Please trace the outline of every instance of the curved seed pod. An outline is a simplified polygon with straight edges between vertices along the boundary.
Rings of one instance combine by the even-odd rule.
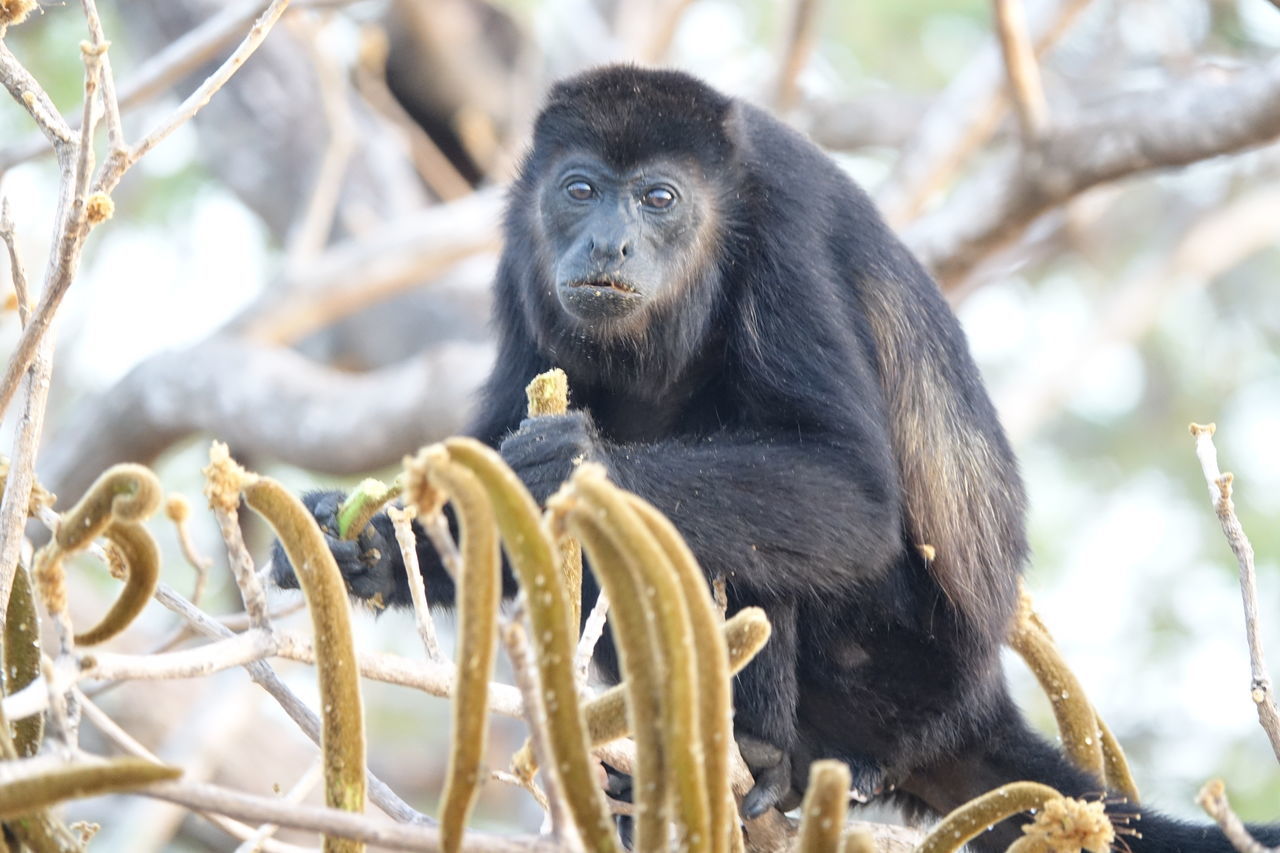
[[[1026,662],[1050,700],[1065,751],[1078,767],[1095,775],[1100,781],[1104,779],[1104,755],[1097,719],[1080,683],[1069,668],[1048,635],[1039,624],[1030,606],[1030,601],[1024,590],[1008,639],[1009,644]]]
[[[729,673],[734,675],[741,670],[763,646],[770,635],[771,628],[762,608],[746,607],[724,622],[721,629],[728,652]],[[593,747],[630,735],[626,714],[626,686],[624,682],[607,689],[591,699],[585,706],[589,736]]]
[[[626,690],[626,709],[636,746],[636,758],[632,774],[633,778],[635,850],[639,853],[664,850],[666,846],[667,757],[661,731],[660,699],[664,690],[664,671],[650,635],[647,617],[640,607],[615,607],[609,617],[620,666],[625,679],[620,686]],[[570,531],[581,543],[592,564],[593,573],[612,601],[640,602],[642,596],[626,565],[624,556],[592,514],[570,511],[565,519]]]
[[[322,711],[322,749],[324,754],[326,805],[359,813],[365,806],[365,739],[362,703],[350,619],[350,607],[342,576],[320,530],[300,500],[270,478],[257,478],[242,486],[247,504],[267,520],[279,538],[296,573],[310,611],[315,638],[316,663]],[[362,842],[326,837],[323,848],[329,853],[359,853],[365,849]]]
[[[40,673],[40,624],[30,575],[25,568],[17,566],[6,613],[3,655],[4,695],[11,695],[30,684]],[[13,739],[17,757],[31,757],[38,751],[43,735],[44,714],[35,714],[17,721],[13,726]]]
[[[162,502],[163,492],[156,475],[144,466],[128,463],[113,466],[102,473],[78,503],[63,515],[55,540],[59,548],[67,552],[78,551],[103,532],[111,521],[138,522],[153,514]]]
[[[477,477],[466,468],[450,461],[443,451],[428,463],[430,477],[452,500],[459,518],[462,564],[457,580],[456,610],[458,615],[457,680],[453,705],[453,734],[440,813],[441,847],[448,853],[460,850],[466,823],[484,778],[483,767],[488,738],[488,689],[497,647],[497,615],[501,600],[500,555],[496,524],[489,498]]]
[[[851,787],[851,775],[848,766],[843,762],[835,760],[822,760],[811,763],[808,784],[802,805],[799,837],[795,849],[796,853],[839,853]]]
[[[160,562],[158,547],[150,533],[140,524],[115,521],[108,526],[102,535],[116,546],[123,557],[126,569],[124,587],[110,609],[100,622],[92,628],[75,636],[76,644],[93,645],[114,637],[125,629],[139,615],[151,598],[158,582]]]
[[[489,495],[509,561],[524,591],[540,681],[546,702],[548,738],[564,798],[588,849],[602,853],[613,853],[619,848],[602,789],[597,784],[588,752],[585,725],[572,666],[577,631],[569,622],[567,598],[553,543],[542,527],[536,504],[520,480],[492,449],[470,438],[452,438],[444,444],[452,460],[472,471],[481,481]]]
[[[653,642],[664,662],[667,680],[665,695],[661,701],[668,770],[674,781],[672,814],[677,823],[677,843],[683,850],[710,851],[712,843],[707,775],[711,756],[704,743],[699,689],[710,696],[711,717],[722,740],[725,756],[716,766],[724,771],[716,783],[727,781],[730,701],[726,651],[715,621],[707,621],[701,635],[695,632],[688,593],[664,546],[655,537],[628,494],[609,482],[600,466],[583,466],[572,476],[572,488],[579,497],[579,511],[595,511],[605,531],[621,551],[642,595],[639,601],[649,614],[653,629]],[[718,664],[719,675],[700,683],[700,666]],[[695,592],[695,601],[710,599],[703,581]]]
[[[350,540],[357,538],[373,517],[385,504],[399,496],[403,489],[403,478],[398,478],[389,486],[376,479],[368,478],[362,481],[341,504],[338,513],[339,538]]]
[[[1140,802],[1140,793],[1132,774],[1125,755],[1117,739],[1095,710],[1094,712],[1101,740],[1106,784],[1108,789],[1117,791],[1133,802]]]
[[[1052,799],[1061,799],[1061,794],[1053,788],[1039,783],[1023,781],[1006,784],[968,802],[954,810],[935,826],[918,848],[917,853],[952,853],[961,849],[969,841],[993,824],[1020,812],[1041,808]]]
[[[569,393],[567,375],[558,367],[537,375],[526,387],[527,413],[529,417],[565,414],[568,410]],[[580,631],[582,602],[582,562],[580,545],[570,537],[562,537],[557,543],[561,558],[561,568],[570,607],[570,622],[575,632]]]
[[[607,689],[585,703],[584,708],[590,745],[595,748],[633,733],[627,715],[627,686],[625,681]],[[729,671],[736,674],[758,653],[770,636],[771,626],[763,610],[757,607],[745,607],[720,625],[728,651]],[[538,768],[530,743],[527,739],[525,743],[512,757],[512,765],[516,772],[524,778],[531,778]]]
[[[706,579],[693,554],[673,524],[649,503],[634,495],[627,494],[626,499],[670,561],[687,607],[696,651],[693,655],[697,669],[697,693],[699,723],[708,796],[709,822],[712,834],[711,849],[718,853],[729,849],[729,834],[738,830],[737,810],[730,784],[730,749],[733,742],[731,665],[726,641],[727,621],[723,624]]]
[[[123,757],[91,763],[52,763],[40,758],[20,760],[6,764],[6,781],[0,784],[0,819],[6,820],[22,816],[65,800],[129,790],[151,783],[175,779],[183,774],[180,768],[166,766],[135,757]]]

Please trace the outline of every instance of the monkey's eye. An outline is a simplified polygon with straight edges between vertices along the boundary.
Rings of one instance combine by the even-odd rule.
[[[646,189],[641,199],[643,205],[651,209],[660,210],[665,210],[671,207],[676,201],[675,193],[671,189],[661,186],[657,186]]]
[[[576,180],[569,183],[564,189],[570,197],[578,201],[587,201],[594,197],[595,191],[593,187],[588,182],[581,180]]]

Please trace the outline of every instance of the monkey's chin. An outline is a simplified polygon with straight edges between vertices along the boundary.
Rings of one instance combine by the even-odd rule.
[[[589,323],[622,319],[636,311],[645,301],[641,294],[618,285],[605,282],[575,282],[560,284],[557,289],[558,297],[565,310],[578,320]]]

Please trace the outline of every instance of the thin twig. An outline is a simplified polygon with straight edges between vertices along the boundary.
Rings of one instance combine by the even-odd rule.
[[[1189,429],[1195,440],[1196,454],[1207,482],[1211,500],[1230,548],[1237,559],[1251,669],[1251,697],[1256,705],[1260,723],[1269,738],[1276,757],[1280,761],[1280,711],[1277,707],[1262,644],[1259,623],[1254,551],[1235,513],[1232,497],[1233,474],[1219,472],[1216,449],[1212,437],[1216,429],[1214,424],[1204,425],[1192,424]]]
[[[138,741],[88,697],[76,689],[74,694],[83,712],[83,716],[109,741],[125,752],[158,763],[163,763],[161,758]],[[242,840],[253,837],[254,828],[220,815],[196,810],[193,812],[233,837]],[[309,849],[274,841],[268,841],[258,848],[265,853],[301,853]]]
[[[349,102],[350,93],[347,78],[335,60],[316,44],[321,30],[305,16],[290,19],[302,33],[301,42],[313,66],[329,139],[315,173],[308,200],[302,215],[291,231],[287,253],[290,263],[314,256],[325,246],[331,233],[343,183],[356,144],[352,130],[355,125]]]
[[[550,806],[545,793],[535,784],[531,780],[527,782],[523,780],[518,776],[510,772],[499,770],[491,770],[489,778],[504,784],[519,788],[530,794],[544,813],[549,812]]]
[[[126,146],[122,126],[115,84],[107,49],[110,43],[105,36],[95,0],[81,0],[94,52],[100,57],[100,74],[101,102],[108,132],[108,143],[112,151],[124,150]]]
[[[609,601],[605,591],[601,590],[593,607],[584,623],[574,659],[574,668],[580,687],[586,683],[590,663],[597,645],[605,627],[609,608]]]
[[[395,824],[344,811],[309,805],[281,803],[278,799],[254,796],[211,784],[177,781],[156,784],[140,789],[136,793],[173,802],[194,809],[215,812],[253,823],[271,823],[333,836],[355,839],[389,849],[436,852],[441,850],[438,830],[431,826]],[[469,830],[467,837],[467,850],[471,853],[559,853],[560,847],[549,841],[527,837],[502,837]]]
[[[1038,64],[1030,38],[1022,0],[994,0],[996,27],[1012,98],[1025,142],[1032,142],[1041,136],[1048,124],[1048,112]]]
[[[237,511],[214,505],[212,509],[225,543],[232,572],[253,628],[266,628],[269,623],[269,614],[264,590],[253,561],[244,542]]]
[[[817,22],[821,4],[818,0],[793,0],[783,55],[774,89],[774,104],[779,111],[785,112],[795,107],[799,92],[797,80],[813,52]]]
[[[474,189],[421,126],[417,124],[390,91],[381,64],[361,63],[355,68],[353,77],[357,90],[372,107],[395,127],[404,137],[415,168],[433,194],[446,203],[468,196]]]
[[[283,803],[297,804],[310,793],[322,778],[323,770],[323,762],[318,756],[309,766],[304,773],[281,799]],[[273,823],[263,823],[236,849],[235,853],[256,853],[264,848],[266,843],[280,827]]]
[[[125,154],[111,159],[105,165],[97,185],[104,191],[110,192],[127,169],[178,128],[193,118],[230,79],[258,48],[289,5],[290,0],[273,0],[266,10],[260,15],[235,51],[171,113]]]
[[[952,180],[974,152],[990,139],[998,127],[1008,105],[1001,77],[998,49],[991,44],[956,76],[926,113],[910,143],[904,148],[890,176],[877,194],[877,200],[891,224],[900,226],[916,218],[932,196]],[[1043,56],[1058,40],[1091,0],[1042,0],[1030,14],[1035,56]]]
[[[22,327],[27,325],[30,312],[29,298],[25,268],[18,251],[16,240],[16,230],[7,196],[0,196],[0,240],[6,245],[8,252],[11,278],[17,301],[17,307]]]
[[[406,572],[418,632],[430,661],[442,663],[446,661],[438,642],[417,554],[415,535],[412,528],[412,521],[416,514],[415,509],[411,506],[406,508],[389,507],[387,513],[393,524]]]
[[[461,556],[443,514],[438,510],[429,514],[419,521],[430,542],[437,552],[444,567],[451,577],[457,579],[461,565]]]
[[[1268,848],[1254,839],[1240,819],[1231,809],[1222,780],[1212,780],[1203,786],[1197,797],[1197,802],[1218,824],[1227,838],[1239,853],[1276,853],[1280,848]]]
[[[0,82],[20,104],[24,106],[55,151],[75,145],[75,135],[71,128],[58,112],[52,100],[36,80],[8,49],[4,41],[0,39]]]
[[[500,626],[500,635],[513,669],[515,680],[524,700],[533,751],[539,767],[543,768],[543,787],[547,804],[545,810],[550,818],[553,837],[570,848],[582,848],[566,805],[559,793],[559,782],[551,756],[546,731],[547,721],[535,663],[528,642],[521,616],[518,612]]]

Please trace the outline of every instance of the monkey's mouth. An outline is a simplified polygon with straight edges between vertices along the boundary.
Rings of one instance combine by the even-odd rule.
[[[602,277],[598,278],[569,281],[567,285],[570,289],[587,288],[599,290],[611,290],[622,294],[637,295],[636,289],[626,282],[615,279]]]
[[[563,281],[558,288],[559,300],[565,309],[580,320],[588,322],[618,319],[632,312],[644,301],[643,294],[628,282],[610,277],[595,277]]]

